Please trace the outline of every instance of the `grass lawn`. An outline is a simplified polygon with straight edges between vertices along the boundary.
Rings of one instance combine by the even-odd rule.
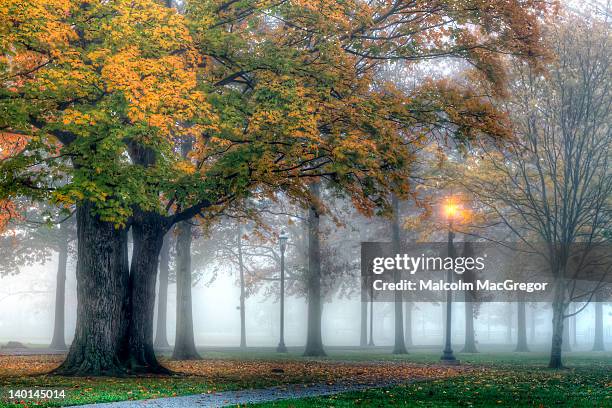
[[[558,374],[542,372],[530,372],[525,370],[502,372],[488,372],[483,375],[472,374],[451,379],[422,382],[389,388],[341,394],[333,396],[284,401],[249,406],[261,408],[344,407],[498,407],[612,407],[611,387],[608,369],[599,368],[595,370],[578,369]]]
[[[482,353],[470,355],[458,355],[463,364],[459,369],[437,366],[439,351],[418,350],[405,356],[390,355],[389,350],[332,350],[328,357],[320,359],[302,358],[296,351],[283,356],[268,351],[228,352],[206,352],[204,360],[192,362],[169,362],[162,357],[164,364],[179,373],[175,376],[110,378],[75,378],[43,375],[61,362],[63,356],[0,356],[0,407],[12,407],[59,406],[183,395],[249,388],[259,388],[286,383],[333,383],[341,380],[367,384],[386,379],[397,380],[417,379],[416,383],[386,389],[344,394],[332,397],[288,401],[261,405],[265,407],[287,407],[400,406],[547,406],[558,405],[579,406],[612,406],[609,396],[612,385],[612,353],[569,353],[565,363],[573,368],[556,372],[544,368],[547,361],[546,353]],[[58,400],[7,400],[10,389],[48,389],[65,390],[66,398]]]
[[[355,407],[556,407],[612,407],[612,353],[569,353],[566,359],[567,369],[555,371],[546,368],[547,355],[543,353],[483,353],[481,354],[459,354],[462,363],[471,365],[473,369],[460,375],[443,379],[420,381],[400,386],[334,395],[334,396],[289,400],[271,403],[248,405],[256,408]],[[407,358],[426,359],[427,353]]]

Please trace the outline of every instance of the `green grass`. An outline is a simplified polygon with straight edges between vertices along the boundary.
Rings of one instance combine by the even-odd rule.
[[[469,375],[450,379],[416,383],[389,388],[341,394],[333,396],[284,401],[248,406],[262,408],[342,407],[467,407],[551,407],[556,406],[579,407],[610,407],[612,403],[608,373],[600,368],[596,370],[579,369],[557,374],[537,372],[531,373],[525,371],[497,373],[487,373],[487,377]]]
[[[214,389],[218,390],[231,389],[231,384],[211,384],[199,378],[121,378],[117,379],[101,378],[72,378],[48,376],[32,376],[13,381],[9,386],[0,387],[0,407],[34,406],[39,407],[50,407],[87,404],[89,403],[121,401],[131,399],[142,399],[162,397],[167,396],[184,395],[209,392]],[[49,389],[65,391],[65,398],[56,400],[42,401],[24,400],[26,401],[8,400],[8,389]]]
[[[347,361],[360,362],[389,361],[406,362],[423,364],[438,363],[442,352],[436,349],[423,349],[411,350],[408,354],[402,355],[391,354],[390,349],[384,348],[378,348],[371,350],[356,349],[352,350],[329,350],[326,357],[302,357],[301,352],[293,351],[283,354],[276,353],[271,351],[248,351],[244,352],[236,351],[227,352],[223,351],[208,351],[201,354],[204,359],[243,360],[301,360],[324,361]],[[464,364],[489,366],[510,365],[523,365],[544,367],[548,364],[549,354],[544,351],[524,353],[504,352],[483,348],[483,351],[475,354],[455,353],[456,357]],[[568,352],[564,354],[564,363],[570,367],[585,366],[602,362],[612,365],[612,352]]]
[[[458,377],[429,381],[422,381],[395,387],[340,394],[332,396],[300,399],[249,405],[253,408],[259,408],[352,407],[501,407],[612,407],[612,353],[568,353],[566,364],[569,368],[561,370],[546,369],[547,355],[543,353],[483,353],[470,355],[464,354],[457,355],[464,364],[473,364],[473,370]],[[426,360],[430,354],[422,353],[418,356],[412,355],[403,358],[413,360]]]

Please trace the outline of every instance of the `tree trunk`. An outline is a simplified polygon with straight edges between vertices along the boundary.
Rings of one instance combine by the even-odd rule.
[[[472,294],[466,291],[465,312],[465,343],[462,352],[467,353],[477,353],[478,351],[476,347],[475,337],[474,320],[474,308],[472,300]]]
[[[530,342],[533,343],[535,342],[536,323],[537,311],[535,306],[534,305],[531,309],[530,318]]]
[[[604,334],[603,325],[603,307],[602,296],[598,293],[595,300],[594,304],[595,308],[595,323],[594,340],[593,351],[605,351],[604,343],[604,339],[603,332]]]
[[[513,312],[512,303],[507,303],[507,310],[506,331],[506,342],[509,344],[513,343],[512,342],[512,328],[514,324],[513,323]]]
[[[562,350],[565,352],[570,352],[571,350],[570,337],[570,326],[569,321],[564,321],[563,326],[563,335]]]
[[[65,342],[65,286],[68,251],[68,238],[66,221],[60,224],[60,228],[58,254],[58,267],[56,281],[55,312],[54,317],[54,330],[50,347],[51,349],[60,350],[67,350]]]
[[[367,346],[367,342],[368,318],[368,310],[367,312],[368,304],[367,286],[366,284],[367,280],[364,278],[362,278],[361,286],[360,319],[360,346],[363,347]]]
[[[564,312],[563,289],[561,280],[558,280],[555,284],[555,289],[554,300],[552,306],[553,310],[552,329],[552,340],[549,364],[549,368],[553,368],[558,369],[563,367],[562,360],[563,326],[564,326],[563,317]]]
[[[192,312],[192,281],[191,258],[192,227],[188,222],[180,222],[177,226],[176,261],[177,292],[176,321],[176,337],[174,351],[172,357],[175,360],[196,360],[201,358],[197,352],[194,339],[193,321]]]
[[[576,328],[577,324],[577,319],[575,314],[572,313],[576,312],[576,305],[576,304],[577,303],[574,302],[570,303],[571,308],[570,309],[570,314],[573,314],[571,318],[571,343],[573,347],[577,347],[577,332]]]
[[[326,356],[323,346],[321,328],[321,318],[322,313],[321,302],[321,284],[320,241],[319,220],[320,216],[317,207],[318,203],[314,202],[310,205],[308,217],[308,238],[309,242],[308,251],[308,275],[307,280],[308,302],[308,317],[307,338],[304,356]],[[316,201],[320,196],[320,186],[319,182],[315,182],[310,185],[310,192]]]
[[[160,254],[159,273],[158,309],[156,331],[154,347],[158,349],[166,348],[170,348],[167,338],[167,321],[168,287],[169,261],[170,239],[166,234]]]
[[[244,350],[246,347],[246,318],[245,301],[246,297],[245,282],[244,268],[242,250],[242,228],[240,228],[238,232],[238,248],[239,262],[240,284],[240,348]]]
[[[125,371],[121,361],[126,352],[125,348],[128,325],[128,295],[127,231],[123,228],[116,228],[112,222],[103,222],[92,211],[94,206],[88,202],[77,204],[77,220],[78,254],[76,275],[77,279],[77,318],[75,336],[66,359],[53,373],[63,375],[88,376],[115,375],[124,375]]]
[[[526,312],[526,304],[524,300],[524,293],[519,291],[519,298],[517,304],[517,345],[515,351],[518,352],[527,352],[529,351],[527,343]]]
[[[134,245],[130,270],[130,302],[129,355],[125,362],[131,373],[170,373],[167,369],[159,364],[155,356],[153,345],[153,328],[156,280],[160,253],[167,228],[165,220],[159,214],[148,212],[141,212],[137,210],[134,217],[135,221],[132,227],[132,234],[134,241]]]
[[[404,314],[405,319],[404,323],[405,337],[405,343],[407,347],[411,347],[413,345],[412,336],[412,312],[414,308],[413,302],[405,302],[405,316]]]
[[[403,293],[400,291],[395,291],[394,296],[394,332],[394,347],[392,353],[395,354],[407,354],[404,338],[403,317]],[[394,253],[398,254],[401,250],[400,224],[399,217],[399,203],[396,196],[392,195],[393,216],[392,221],[392,242]],[[400,279],[400,272],[396,269],[394,272],[394,281],[397,283]]]
[[[465,311],[465,340],[463,352],[468,353],[477,353],[475,337],[474,318],[474,306],[473,302],[475,296],[473,291],[469,290],[464,291]],[[475,256],[474,249],[471,241],[470,240],[470,236],[465,235],[465,239],[462,256],[466,258]],[[470,268],[465,271],[463,277],[465,281],[474,284],[475,280],[474,269]]]

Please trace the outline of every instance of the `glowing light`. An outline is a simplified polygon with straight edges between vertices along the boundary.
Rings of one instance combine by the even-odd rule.
[[[445,203],[443,207],[444,215],[448,218],[457,218],[462,213],[462,209],[460,205],[456,202],[456,199],[452,198],[448,198]]]

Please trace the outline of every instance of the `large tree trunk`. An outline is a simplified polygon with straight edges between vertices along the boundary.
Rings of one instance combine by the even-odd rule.
[[[57,350],[67,350],[65,342],[65,286],[68,251],[68,238],[66,221],[60,224],[60,232],[58,252],[58,267],[56,281],[55,312],[54,317],[54,329],[50,348]]]
[[[86,202],[77,205],[77,234],[78,238],[77,283],[77,318],[75,336],[66,359],[54,372],[63,375],[93,376],[110,375],[123,375],[125,371],[121,361],[125,353],[127,329],[128,295],[127,231],[123,228],[116,228],[112,222],[101,221],[92,211],[92,203]]]
[[[155,356],[153,345],[153,328],[156,280],[160,253],[163,243],[164,236],[167,230],[165,219],[156,213],[144,212],[139,213],[137,209],[134,217],[135,221],[132,227],[132,234],[134,241],[134,246],[130,271],[130,307],[129,346],[129,355],[125,362],[130,372],[139,373],[170,373],[167,369],[159,364]]]
[[[553,368],[557,369],[563,367],[562,358],[563,329],[564,323],[563,319],[564,311],[563,290],[562,281],[558,280],[555,284],[555,289],[554,300],[552,306],[553,311],[552,328],[552,338],[549,364],[549,368]]]
[[[395,291],[394,296],[394,332],[394,347],[392,353],[395,354],[407,354],[407,351],[404,340],[403,315],[403,293],[400,291]],[[399,203],[396,196],[392,195],[393,214],[392,223],[392,241],[394,253],[398,254],[401,250],[400,224],[399,217]],[[400,279],[400,272],[396,269],[394,272],[394,281],[397,283]]]
[[[308,275],[307,280],[308,302],[308,313],[307,338],[304,356],[326,356],[323,346],[321,328],[322,307],[321,290],[320,236],[319,225],[319,213],[317,207],[318,203],[312,203],[309,208],[308,221],[308,239],[309,243],[308,252]],[[310,184],[310,192],[316,201],[320,194],[320,184],[317,182]]]
[[[168,235],[165,236],[160,254],[159,269],[158,309],[156,331],[154,347],[159,349],[170,347],[167,338],[167,315],[168,293],[169,260],[170,240]]]
[[[182,222],[177,225],[176,260],[177,292],[176,321],[176,337],[174,351],[172,357],[175,360],[195,360],[201,358],[197,352],[194,339],[193,321],[192,312],[192,295],[191,291],[192,285],[191,254],[192,230],[191,225],[187,222]]]
[[[519,298],[517,304],[517,345],[515,351],[518,352],[527,352],[529,351],[527,343],[526,312],[526,304],[524,300],[524,293],[519,291]]]
[[[596,298],[594,303],[595,309],[595,325],[594,338],[593,351],[605,351],[604,343],[604,339],[603,332],[604,334],[603,325],[603,305],[601,293],[597,293]]]
[[[243,259],[242,248],[242,228],[239,228],[238,233],[238,248],[239,262],[240,284],[240,348],[244,350],[246,347],[246,316],[245,303],[246,295],[245,280]]]

